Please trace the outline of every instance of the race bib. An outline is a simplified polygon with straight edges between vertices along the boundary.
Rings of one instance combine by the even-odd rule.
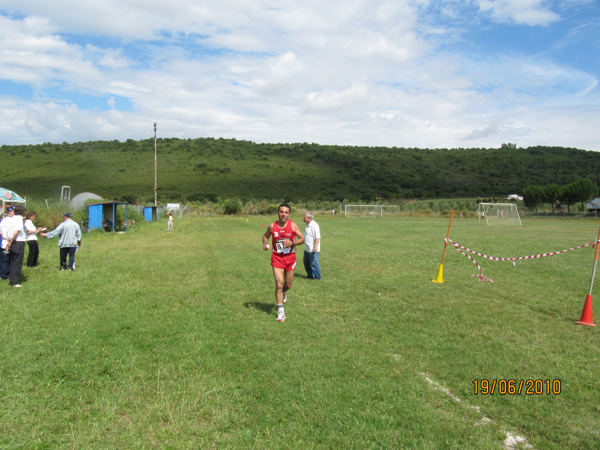
[[[276,242],[275,246],[276,244],[277,253],[280,253],[287,254],[291,252],[292,247],[287,247],[287,248],[283,246],[283,242]]]

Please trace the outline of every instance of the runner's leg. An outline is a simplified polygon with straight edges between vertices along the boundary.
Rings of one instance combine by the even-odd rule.
[[[276,285],[275,293],[275,297],[277,305],[283,305],[283,292],[284,288],[285,272],[283,268],[279,268],[273,267],[273,273]]]

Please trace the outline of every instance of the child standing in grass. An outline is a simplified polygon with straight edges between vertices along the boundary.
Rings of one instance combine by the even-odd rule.
[[[168,219],[167,226],[167,233],[172,233],[173,231],[173,216],[172,212],[168,212],[167,215],[167,221]]]

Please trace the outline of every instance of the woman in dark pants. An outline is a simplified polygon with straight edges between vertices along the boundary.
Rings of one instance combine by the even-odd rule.
[[[37,239],[37,235],[43,228],[36,228],[33,222],[37,217],[36,211],[29,211],[26,216],[26,220],[24,225],[26,232],[27,236],[27,240],[29,251],[27,261],[27,267],[35,267],[38,265],[39,251],[39,247]]]

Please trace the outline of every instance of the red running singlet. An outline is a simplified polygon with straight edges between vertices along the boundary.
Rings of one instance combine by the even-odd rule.
[[[273,222],[272,235],[272,243],[273,253],[276,253],[280,256],[289,255],[287,254],[295,253],[296,249],[295,245],[287,248],[283,247],[283,242],[285,239],[289,239],[293,242],[295,237],[295,233],[292,228],[293,221],[289,220],[284,228],[280,228],[277,224],[277,222]]]
[[[292,228],[292,221],[288,220],[286,225],[284,228],[280,228],[275,221],[273,224],[272,233],[272,245],[273,249],[271,265],[276,268],[281,268],[287,271],[295,270],[296,262],[296,249],[295,245],[291,247],[283,247],[283,242],[286,238],[294,242],[295,234]]]

